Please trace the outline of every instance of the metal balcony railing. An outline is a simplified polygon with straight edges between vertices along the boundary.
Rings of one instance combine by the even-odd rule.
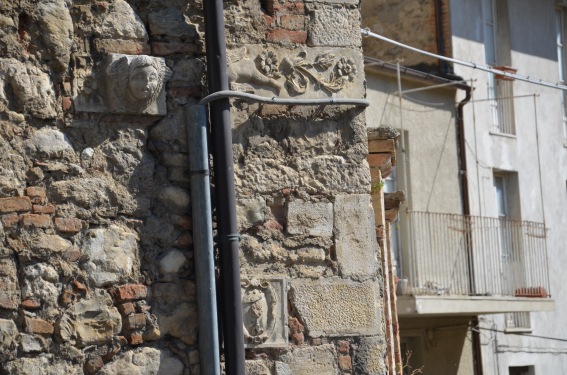
[[[409,268],[408,293],[415,295],[497,296],[522,297],[547,297],[549,292],[549,281],[546,242],[546,229],[543,223],[474,216],[466,217],[462,215],[421,212],[408,212],[409,219],[411,244],[409,248]]]

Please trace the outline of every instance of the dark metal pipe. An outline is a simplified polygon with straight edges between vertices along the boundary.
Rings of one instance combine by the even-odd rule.
[[[239,250],[238,242],[239,236],[236,218],[236,202],[234,180],[234,172],[232,146],[232,130],[229,99],[225,98],[211,103],[209,109],[209,118],[212,130],[216,212],[217,216],[217,231],[220,265],[222,304],[221,309],[223,328],[224,351],[227,375],[245,375],[244,343],[240,277]],[[204,7],[207,69],[209,93],[228,90],[229,86],[224,23],[223,4],[222,0],[207,0],[203,2]]]

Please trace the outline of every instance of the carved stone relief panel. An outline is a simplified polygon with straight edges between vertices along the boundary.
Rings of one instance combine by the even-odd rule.
[[[287,322],[286,316],[287,310],[287,287],[284,277],[264,276],[249,276],[242,278],[241,288],[242,294],[243,317],[245,346],[250,348],[273,347],[284,347],[288,345]]]
[[[342,48],[314,48],[289,50],[279,49],[275,51],[251,45],[228,51],[229,69],[229,76],[232,89],[267,96],[313,98],[340,97],[355,97],[360,98],[364,96],[363,68],[361,64],[360,52],[355,50]]]
[[[165,99],[165,82],[171,77],[171,71],[167,67],[163,58],[141,55],[109,54],[102,64],[94,64],[85,57],[76,56],[73,74],[73,91],[75,110],[82,112],[93,112],[152,115],[166,115],[167,111]]]

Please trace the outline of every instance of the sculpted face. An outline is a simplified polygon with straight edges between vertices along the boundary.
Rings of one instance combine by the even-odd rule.
[[[132,96],[140,100],[147,100],[151,98],[154,93],[158,90],[160,84],[159,79],[159,75],[155,67],[150,65],[135,67],[130,73],[128,79],[128,88]]]

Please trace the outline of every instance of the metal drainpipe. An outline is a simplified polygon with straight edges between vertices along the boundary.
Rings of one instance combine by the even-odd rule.
[[[465,88],[466,95],[464,99],[459,102],[457,109],[457,136],[458,142],[459,170],[461,187],[462,203],[462,207],[463,213],[467,219],[470,219],[470,205],[468,185],[468,175],[466,157],[466,145],[464,124],[463,107],[470,101],[471,97],[472,87]],[[477,330],[471,330],[473,342],[473,349],[474,367],[476,375],[482,375],[483,371],[481,349],[480,332]],[[466,243],[467,256],[470,267],[469,274],[469,282],[472,293],[476,292],[474,276],[474,260],[472,252],[472,242],[470,224],[468,220],[467,225],[469,229],[467,232]],[[479,318],[475,315],[472,319],[473,326],[478,326]],[[463,80],[459,76],[458,79]]]
[[[226,375],[245,375],[244,345],[239,256],[239,236],[236,218],[236,202],[234,180],[234,171],[232,147],[232,125],[230,111],[229,98],[223,98],[210,103],[209,116],[213,141],[213,153],[218,246],[220,262],[221,292],[221,304],[222,324]],[[203,0],[204,9],[207,69],[209,94],[229,89],[226,54],[226,46],[224,25],[223,0]]]
[[[193,226],[194,252],[194,258],[196,281],[199,337],[200,370],[202,375],[220,375],[220,357],[216,298],[212,215],[210,195],[209,164],[209,157],[207,145],[207,138],[206,110],[204,106],[195,105],[186,107],[187,131],[190,171]]]
[[[472,89],[471,86],[464,88],[466,95],[464,99],[459,102],[457,109],[456,129],[457,135],[457,148],[459,163],[460,186],[462,201],[462,210],[467,222],[468,229],[466,239],[466,248],[468,261],[470,266],[469,275],[470,290],[474,293],[476,290],[474,276],[474,260],[472,254],[472,241],[470,227],[470,206],[466,157],[466,145],[464,124],[463,107],[470,101]],[[435,0],[437,42],[438,51],[440,55],[446,55],[443,22],[443,0]],[[473,349],[474,367],[476,375],[483,375],[480,334],[477,330],[471,330],[473,338]],[[441,75],[449,79],[458,80],[462,81],[464,79],[453,74],[450,66],[445,62],[440,60],[439,64]],[[478,316],[473,316],[472,321],[474,326],[478,326]]]

